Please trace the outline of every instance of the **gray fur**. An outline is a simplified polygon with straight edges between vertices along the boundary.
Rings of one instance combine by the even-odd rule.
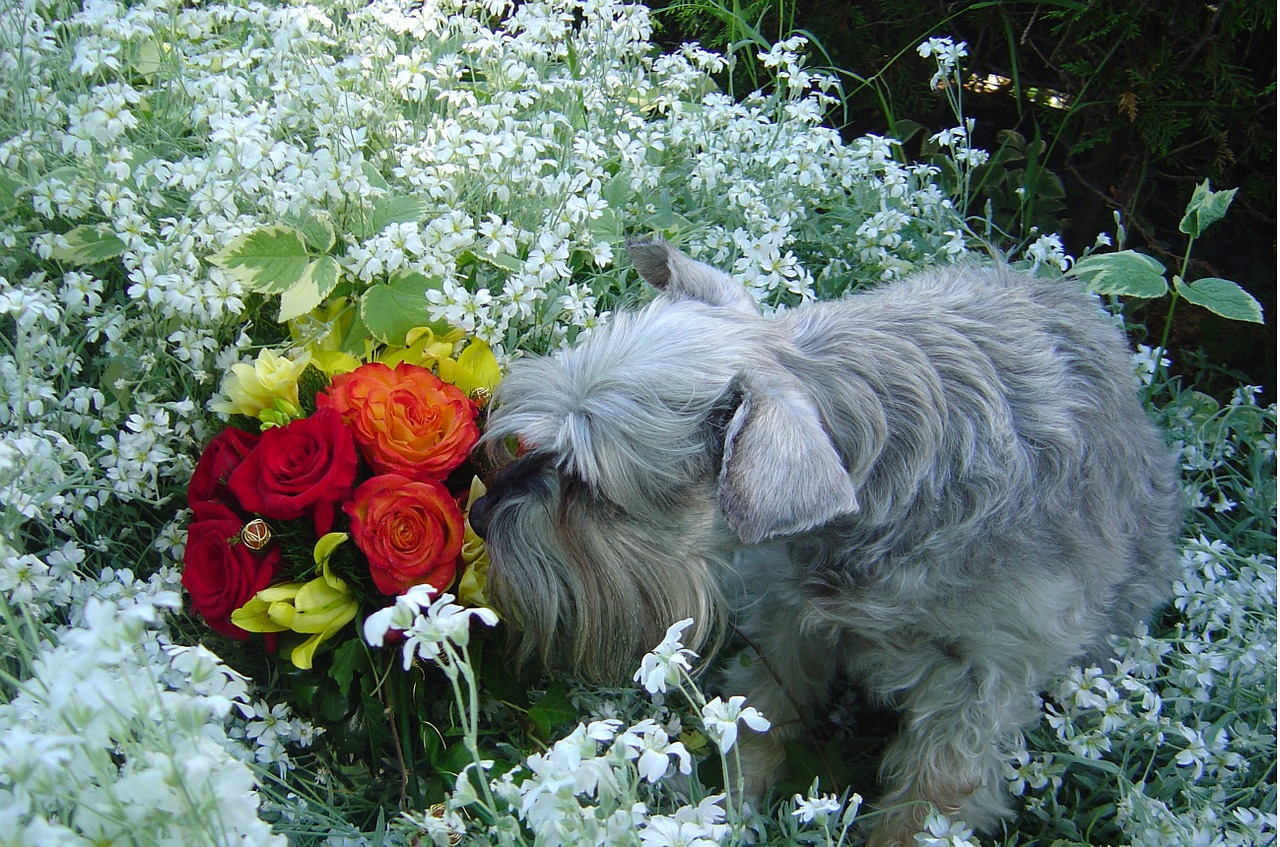
[[[733,667],[727,683],[771,718],[775,729],[743,740],[749,787],[760,793],[781,773],[783,741],[796,737],[804,716],[821,713],[837,673],[851,673],[870,694],[903,712],[902,728],[881,766],[888,790],[874,844],[911,843],[927,803],[985,829],[1009,812],[998,747],[1036,715],[1038,693],[1048,675],[1072,660],[1105,655],[1107,634],[1127,631],[1170,595],[1180,508],[1172,458],[1138,402],[1125,340],[1094,299],[1063,281],[1040,281],[1004,268],[953,265],[844,299],[764,318],[731,278],[657,241],[630,245],[635,265],[663,294],[560,356],[517,361],[498,389],[484,439],[497,458],[510,463],[473,514],[491,551],[491,597],[522,637],[522,654],[599,679],[624,679],[674,620],[696,618],[687,645],[712,649],[726,620],[747,635],[764,660]]]

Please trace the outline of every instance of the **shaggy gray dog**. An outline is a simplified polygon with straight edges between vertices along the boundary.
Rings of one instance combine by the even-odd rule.
[[[1170,594],[1180,509],[1172,458],[1139,404],[1126,340],[1094,300],[1065,281],[1042,281],[1002,268],[947,266],[835,302],[812,304],[766,319],[742,285],[658,241],[629,245],[635,267],[662,295],[559,356],[516,361],[497,391],[484,440],[506,466],[471,515],[491,554],[490,596],[521,637],[521,652],[597,680],[626,679],[673,621],[695,618],[686,646],[708,646],[730,622],[761,652],[760,660],[734,666],[726,685],[773,720],[773,730],[743,740],[749,790],[760,794],[781,774],[784,742],[799,735],[803,717],[823,713],[836,675],[850,675],[873,697],[902,712],[901,728],[881,769],[887,790],[873,844],[911,844],[929,805],[985,829],[1009,812],[1000,747],[1038,713],[1038,693],[1048,676],[1072,660],[1105,656],[1107,634],[1128,631]]]

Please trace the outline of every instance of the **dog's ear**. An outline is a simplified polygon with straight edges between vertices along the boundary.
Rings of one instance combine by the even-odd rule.
[[[719,482],[719,502],[728,523],[744,541],[751,544],[812,529],[858,509],[855,488],[837,450],[826,431],[812,397],[790,375],[755,375],[738,377],[728,391],[742,398],[725,429],[722,465]]]
[[[691,299],[752,314],[759,314],[759,307],[746,288],[718,269],[692,259],[663,240],[655,239],[629,239],[627,246],[632,261],[638,273],[652,286],[673,298]]]

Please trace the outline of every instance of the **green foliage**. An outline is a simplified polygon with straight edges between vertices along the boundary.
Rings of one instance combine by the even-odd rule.
[[[1165,280],[1166,268],[1155,259],[1130,249],[1117,252],[1084,256],[1065,275],[1079,279],[1098,294],[1153,299],[1172,293],[1175,299],[1180,298],[1230,320],[1263,324],[1262,305],[1236,283],[1225,279],[1206,277],[1187,283],[1180,274],[1173,277],[1172,286]],[[1192,247],[1205,228],[1224,217],[1236,190],[1213,192],[1207,181],[1198,186],[1186,210],[1181,228],[1189,236],[1183,266],[1184,270],[1189,263]]]
[[[1264,320],[1262,308],[1258,301],[1242,289],[1237,283],[1224,279],[1208,277],[1186,283],[1179,277],[1174,277],[1174,289],[1178,295],[1189,302],[1202,307],[1231,320],[1262,324]]]
[[[106,226],[83,224],[68,231],[53,247],[51,254],[55,260],[78,266],[91,265],[117,258],[124,252],[126,244]]]
[[[950,122],[954,97],[964,95],[967,114],[977,119],[973,142],[993,152],[991,161],[970,173],[965,212],[989,220],[990,230],[980,232],[1006,249],[1034,238],[1037,231],[1061,233],[1068,253],[1081,254],[1118,210],[1129,225],[1133,246],[1171,266],[1176,263],[1180,204],[1190,186],[1206,178],[1239,187],[1241,203],[1234,239],[1215,238],[1198,250],[1203,275],[1237,278],[1256,299],[1268,300],[1274,291],[1273,222],[1275,218],[1275,5],[1264,0],[1227,3],[971,2],[956,4],[933,0],[910,4],[881,0],[848,4],[825,0],[797,2],[792,26],[820,34],[825,60],[847,80],[840,118],[847,136],[871,130],[903,140],[905,155],[935,161],[927,138]],[[948,35],[969,45],[963,92],[955,85],[921,88],[922,68],[913,48],[930,35]],[[1269,335],[1234,333],[1240,344],[1211,336],[1219,351],[1255,367],[1263,364],[1247,351],[1271,347]],[[689,33],[722,45],[704,4],[688,3],[680,20]]]
[[[430,327],[441,333],[448,331],[447,325],[432,320],[427,308],[426,292],[440,289],[440,280],[430,278],[416,271],[399,271],[389,276],[386,283],[373,284],[364,291],[359,300],[359,314],[368,333],[384,344],[403,345],[409,331],[417,327]]]
[[[683,40],[697,40],[707,47],[724,53],[733,63],[725,76],[726,90],[732,95],[741,96],[760,89],[772,77],[756,55],[760,51],[768,51],[774,43],[793,33],[798,0],[660,0],[649,4],[660,16],[660,20],[669,20],[671,30]]]
[[[264,293],[282,293],[299,284],[307,274],[311,261],[306,240],[298,229],[281,225],[260,227],[236,237],[226,246],[209,257],[209,261],[229,273],[249,290]]]
[[[1081,280],[1089,289],[1101,295],[1133,297],[1147,299],[1162,297],[1170,291],[1165,277],[1166,269],[1159,261],[1135,251],[1125,250],[1112,253],[1094,254],[1082,258],[1067,272],[1067,276]]]

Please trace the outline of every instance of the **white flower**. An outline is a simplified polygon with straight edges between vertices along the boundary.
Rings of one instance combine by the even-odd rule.
[[[952,822],[945,816],[937,812],[932,812],[925,823],[926,832],[917,833],[914,837],[917,847],[979,847],[971,840],[972,830],[965,828],[963,822]]]
[[[651,694],[666,692],[669,686],[678,684],[682,671],[686,673],[691,670],[690,659],[696,658],[696,653],[683,647],[679,637],[683,631],[693,624],[693,619],[689,618],[672,624],[668,629],[662,641],[654,650],[643,657],[640,667],[632,678]]]
[[[937,88],[958,65],[961,59],[968,55],[967,50],[967,42],[956,43],[949,37],[932,37],[918,46],[917,51],[920,56],[924,58],[933,57],[936,63],[937,71],[930,81],[930,88]]]
[[[962,126],[953,127],[939,132],[930,137],[930,142],[938,144],[939,146],[952,147],[959,143],[964,142],[968,136],[968,131],[966,127]]]
[[[678,821],[675,817],[661,816],[651,816],[638,834],[643,847],[718,847],[717,833],[696,821]]]
[[[464,648],[469,642],[471,620],[475,619],[489,626],[495,626],[499,620],[495,612],[487,608],[464,608],[453,603],[454,595],[446,593],[432,601],[433,588],[427,584],[412,587],[396,598],[395,603],[368,616],[362,626],[366,642],[375,647],[383,646],[388,633],[396,630],[404,632],[403,659],[405,670],[410,667],[415,656],[433,660],[441,655],[445,641]]]
[[[1211,755],[1203,736],[1198,730],[1182,725],[1177,725],[1177,730],[1189,744],[1175,756],[1175,761],[1179,766],[1192,768],[1192,781],[1199,780],[1203,774],[1206,761]]]
[[[1040,235],[1026,250],[1026,254],[1033,260],[1033,269],[1043,264],[1056,266],[1060,271],[1066,271],[1073,262],[1072,258],[1066,254],[1060,236],[1056,234]]]
[[[745,697],[736,694],[726,702],[717,697],[707,703],[702,709],[703,724],[708,734],[717,744],[722,753],[726,753],[735,745],[737,738],[739,720],[757,732],[763,732],[769,729],[771,724],[755,707],[744,707]]]
[[[824,794],[818,795],[811,792],[811,796],[805,797],[798,793],[792,798],[796,808],[790,813],[804,823],[809,823],[820,816],[823,818],[840,810],[842,804],[834,794]],[[860,795],[854,794],[851,799],[855,804],[860,805],[861,799]]]
[[[667,774],[672,758],[677,769],[684,774],[691,774],[692,764],[690,755],[681,742],[671,742],[665,730],[653,720],[645,720],[622,733],[617,740],[625,748],[625,757],[629,760],[635,760],[642,779],[655,784]]]
[[[962,41],[957,44],[949,37],[931,37],[917,47],[917,53],[923,58],[934,57],[939,64],[949,68],[955,66],[960,59],[967,56],[967,42]]]

